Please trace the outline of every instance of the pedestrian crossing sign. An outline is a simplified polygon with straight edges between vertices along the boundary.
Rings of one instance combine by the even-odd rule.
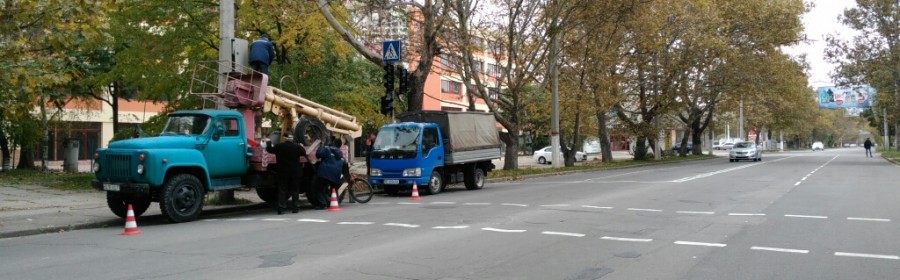
[[[401,46],[400,41],[383,41],[382,57],[384,62],[399,62],[401,59]]]

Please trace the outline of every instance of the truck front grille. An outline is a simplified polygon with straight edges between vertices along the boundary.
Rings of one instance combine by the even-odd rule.
[[[129,177],[131,174],[131,155],[119,155],[111,154],[107,156],[107,175],[111,177]]]

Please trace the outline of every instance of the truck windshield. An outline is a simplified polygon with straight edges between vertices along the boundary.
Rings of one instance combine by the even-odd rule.
[[[205,115],[176,115],[174,116],[169,116],[167,123],[160,135],[201,135],[205,133],[209,122],[209,117]]]
[[[417,141],[419,137],[419,128],[416,126],[403,126],[401,127],[385,127],[380,130],[373,146],[372,157],[382,159],[398,159],[415,158],[417,151]]]

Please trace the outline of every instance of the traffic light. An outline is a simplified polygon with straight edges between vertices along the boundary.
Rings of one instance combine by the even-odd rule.
[[[381,99],[381,114],[386,115],[391,115],[393,111],[393,100],[392,96],[388,95],[387,96],[383,96]]]
[[[398,95],[401,95],[408,94],[409,90],[408,84],[409,82],[409,74],[407,70],[407,69],[401,67],[399,70],[399,88]]]
[[[392,64],[386,64],[384,67],[385,72],[384,79],[385,95],[388,96],[393,96],[394,84],[394,68]]]

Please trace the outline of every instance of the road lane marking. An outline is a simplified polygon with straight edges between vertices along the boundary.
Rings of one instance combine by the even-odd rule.
[[[463,203],[463,205],[491,205],[491,203]]]
[[[727,215],[732,216],[764,216],[767,214],[761,213],[730,213]]]
[[[373,222],[339,222],[338,225],[369,225],[374,224]]]
[[[219,219],[215,219],[216,218],[212,219],[203,219],[202,221],[212,222],[213,221],[219,221]]]
[[[289,219],[286,218],[264,218],[266,219],[262,219],[262,221],[285,221]]]
[[[419,205],[423,203],[418,202],[399,202],[396,204],[403,205]]]
[[[777,252],[794,253],[806,254],[809,253],[809,250],[789,249],[785,248],[767,247],[754,246],[750,248],[752,249],[750,250],[756,250],[773,251]]]
[[[885,255],[871,254],[853,253],[839,252],[835,252],[834,255],[837,256],[853,257],[872,258],[889,259],[896,260],[900,260],[900,256],[892,255]]]
[[[716,247],[724,247],[728,244],[716,243],[707,243],[701,242],[681,241],[675,241],[674,244],[685,245],[699,246]]]
[[[633,242],[650,242],[654,240],[652,239],[644,239],[632,238],[612,237],[608,236],[604,236],[599,239],[616,241]]]
[[[367,204],[371,205],[385,205],[390,203],[388,202],[372,202]]]
[[[448,205],[452,204],[456,204],[456,202],[431,202],[431,204],[444,204]]]
[[[421,226],[412,224],[394,223],[386,223],[383,225],[388,226],[404,227],[409,228],[417,228]]]
[[[683,178],[669,181],[675,183],[680,183],[689,181],[702,178],[709,177],[715,175],[732,171],[750,167],[760,164],[764,164],[762,162],[747,165],[743,165],[716,171],[705,173]]]
[[[786,214],[785,217],[805,218],[820,219],[826,219],[829,217],[825,216],[814,216],[802,215],[798,215]]]
[[[559,232],[549,231],[545,231],[541,233],[547,235],[571,236],[572,237],[584,237],[585,235],[586,234],[575,233]]]
[[[548,205],[539,205],[542,207],[567,207],[570,205],[568,204],[552,204]]]
[[[256,220],[253,218],[234,218],[230,219],[225,220],[227,221],[251,221]]]
[[[500,205],[507,206],[512,206],[525,207],[529,206],[527,204],[523,204],[507,203],[503,203]]]
[[[470,227],[466,225],[463,225],[459,226],[439,226],[431,227],[434,229],[463,229],[468,228]]]
[[[892,221],[890,219],[872,218],[868,218],[852,217],[848,217],[847,220],[867,221],[884,222],[888,222]]]
[[[636,211],[654,212],[661,212],[664,210],[656,209],[652,209],[634,208],[627,208],[627,210]]]
[[[315,219],[299,219],[296,221],[301,222],[310,222],[321,223],[325,223],[329,222],[329,220]]]
[[[586,205],[582,205],[580,206],[585,208],[602,209],[612,209],[615,207],[598,206]]]
[[[802,183],[799,181],[794,184],[794,186],[796,186]]]
[[[489,231],[499,232],[508,233],[517,233],[526,232],[526,230],[513,230],[499,229],[495,228],[485,227],[486,228],[482,228],[482,230]]]
[[[710,215],[714,215],[715,213],[716,212],[702,211],[676,211],[676,213],[685,214],[699,214]]]

